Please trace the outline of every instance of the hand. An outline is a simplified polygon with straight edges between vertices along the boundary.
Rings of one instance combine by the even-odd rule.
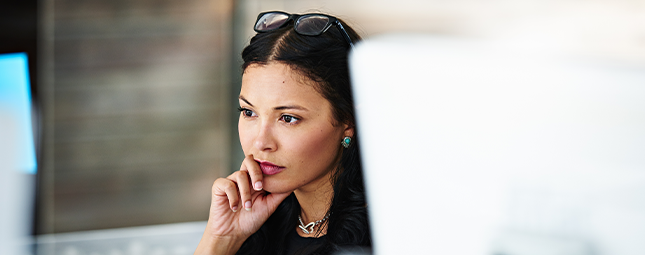
[[[240,246],[251,234],[255,233],[276,209],[277,207],[291,192],[277,194],[273,193],[269,194],[262,189],[263,174],[258,163],[254,160],[252,155],[248,155],[244,160],[239,171],[235,172],[226,178],[220,178],[215,181],[212,190],[212,198],[208,224],[201,241],[195,254],[207,254],[216,247],[212,247],[217,243],[218,248],[229,247],[225,253],[235,253]]]

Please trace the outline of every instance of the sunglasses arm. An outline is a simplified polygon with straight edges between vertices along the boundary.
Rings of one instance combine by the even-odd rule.
[[[335,22],[337,26],[340,30],[346,40],[350,45],[353,49],[354,47],[354,45],[351,39],[346,31],[340,21],[336,20],[336,22]]]

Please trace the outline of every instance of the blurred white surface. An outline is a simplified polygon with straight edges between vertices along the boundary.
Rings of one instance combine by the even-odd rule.
[[[193,254],[201,238],[203,232],[206,226],[206,222],[189,222],[183,223],[114,229],[74,232],[57,234],[43,235],[38,237],[36,242],[37,252],[38,255],[186,255]]]
[[[30,229],[31,225],[34,187],[34,176],[17,170],[16,168],[8,167],[5,161],[0,156],[0,254],[18,255],[28,254],[28,246],[32,241],[30,234]],[[0,152],[4,149],[11,149],[16,147],[4,146],[12,144],[5,140],[0,143]],[[0,126],[0,133],[2,129]]]
[[[520,43],[507,39],[485,40],[413,35],[391,35],[373,38],[358,45],[351,57],[351,67],[362,147],[374,241],[375,254],[471,254],[543,255],[568,254],[620,255],[645,254],[645,167],[645,66],[630,62],[603,62],[592,56],[583,57],[570,51]]]
[[[436,1],[420,0],[358,0],[352,1],[336,0],[241,0],[237,4],[244,7],[247,22],[252,23],[259,12],[270,10],[284,10],[288,12],[301,13],[316,11],[329,12],[347,21],[366,38],[376,35],[395,32],[408,32],[490,39],[502,37],[506,40],[527,44],[548,45],[578,54],[634,62],[645,60],[645,45],[642,40],[645,33],[645,0],[600,0],[590,1],[568,0],[511,0],[489,1],[467,0]],[[251,24],[246,24],[247,37],[252,36]]]

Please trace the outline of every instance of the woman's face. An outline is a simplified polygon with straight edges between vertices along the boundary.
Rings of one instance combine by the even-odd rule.
[[[341,151],[341,139],[345,136],[353,136],[353,129],[344,124],[334,124],[331,104],[314,89],[311,80],[298,74],[286,65],[271,61],[268,65],[249,65],[242,76],[242,86],[239,99],[241,110],[238,127],[241,144],[245,155],[251,155],[260,165],[264,174],[263,188],[269,192],[282,193],[298,189],[303,191],[315,189],[329,182],[329,174],[337,166]]]

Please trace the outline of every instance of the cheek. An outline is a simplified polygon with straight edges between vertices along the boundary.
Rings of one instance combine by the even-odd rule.
[[[245,155],[249,154],[250,145],[251,147],[253,142],[252,137],[252,131],[249,125],[245,125],[240,116],[240,119],[238,123],[238,129],[239,139],[243,150]]]
[[[305,134],[298,136],[297,139],[291,140],[292,147],[291,151],[298,154],[299,163],[315,164],[326,163],[332,163],[326,161],[334,160],[339,148],[338,146],[335,146],[336,135],[333,130],[326,130],[323,132],[308,132]],[[340,143],[338,143],[339,147]]]

